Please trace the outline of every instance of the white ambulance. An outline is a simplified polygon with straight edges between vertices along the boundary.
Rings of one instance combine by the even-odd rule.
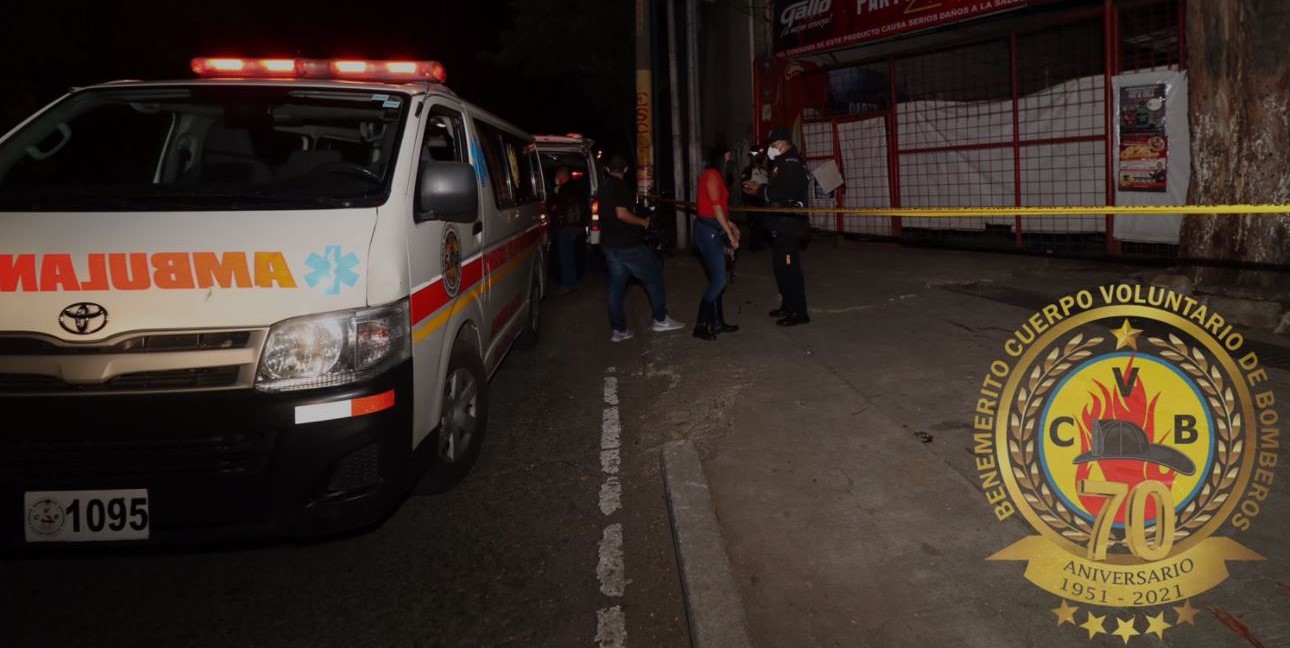
[[[5,544],[106,541],[157,542],[267,535],[319,535],[380,522],[415,487],[442,491],[464,477],[478,454],[487,416],[489,379],[513,345],[536,342],[543,291],[543,181],[534,138],[460,99],[444,86],[443,66],[423,61],[203,58],[192,61],[198,79],[161,82],[118,82],[74,90],[0,138],[0,406],[8,413],[0,427],[0,530]]]

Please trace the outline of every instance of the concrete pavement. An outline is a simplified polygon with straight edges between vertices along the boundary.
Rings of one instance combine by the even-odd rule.
[[[1007,337],[1034,309],[1013,305],[1031,295],[1056,296],[1126,278],[1142,269],[1097,263],[868,244],[838,246],[822,238],[804,256],[814,322],[794,329],[777,329],[764,312],[777,305],[766,252],[742,256],[726,309],[744,330],[708,344],[688,337],[655,337],[642,344],[643,372],[667,377],[649,396],[652,404],[638,424],[662,426],[672,438],[692,439],[700,450],[733,573],[746,609],[754,645],[762,647],[855,646],[1056,646],[1125,645],[1110,617],[1104,633],[1091,640],[1083,629],[1057,625],[1058,599],[1023,579],[1024,564],[985,562],[989,555],[1034,532],[1016,517],[998,524],[981,491],[972,452],[971,417],[979,383]],[[1282,477],[1254,528],[1240,540],[1270,558],[1265,564],[1231,563],[1232,579],[1196,600],[1212,607],[1188,627],[1164,634],[1164,646],[1290,646],[1290,557],[1282,551],[1290,517]],[[684,256],[668,259],[669,300],[675,317],[690,322],[701,284],[697,262]],[[1290,400],[1290,374],[1274,368],[1272,382]],[[1134,645],[1159,642],[1156,636],[1138,636]]]

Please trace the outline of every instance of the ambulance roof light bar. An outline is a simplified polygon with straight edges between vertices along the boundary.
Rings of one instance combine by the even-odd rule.
[[[392,60],[275,58],[213,57],[192,58],[191,67],[194,73],[201,77],[232,78],[299,78],[386,81],[396,82],[426,80],[441,83],[446,82],[446,68],[436,61]]]

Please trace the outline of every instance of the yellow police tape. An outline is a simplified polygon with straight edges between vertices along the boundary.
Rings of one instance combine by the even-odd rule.
[[[1194,215],[1235,216],[1259,214],[1290,214],[1290,204],[1247,204],[1242,205],[1104,206],[996,207],[881,208],[798,208],[792,209],[733,206],[729,209],[733,212],[752,212],[814,214],[838,214],[875,217],[905,216],[926,218],[1044,216],[1094,215],[1099,216],[1110,214],[1144,216]],[[645,199],[663,203],[674,204],[690,209],[695,207],[694,203],[659,196],[643,195]]]

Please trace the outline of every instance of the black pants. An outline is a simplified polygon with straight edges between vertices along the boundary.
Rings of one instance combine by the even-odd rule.
[[[758,251],[770,247],[772,237],[766,224],[767,214],[760,212],[753,212],[748,214],[747,219],[750,237],[749,235],[748,247],[750,251]],[[750,204],[750,206],[762,206],[759,204]]]
[[[787,315],[806,316],[807,310],[804,277],[801,263],[800,246],[800,236],[780,231],[772,240],[772,260],[774,274],[781,297],[781,308]]]

